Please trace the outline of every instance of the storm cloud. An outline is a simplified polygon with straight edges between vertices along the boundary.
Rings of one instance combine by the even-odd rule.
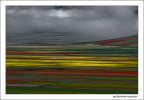
[[[45,44],[72,43],[79,42],[96,41],[110,39],[123,37],[130,36],[138,34],[138,23],[138,10],[137,6],[7,6],[6,9],[6,37],[7,43],[47,43]]]

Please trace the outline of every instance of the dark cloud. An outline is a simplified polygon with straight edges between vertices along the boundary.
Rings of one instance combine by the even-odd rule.
[[[138,34],[137,23],[137,18],[138,10],[137,6],[7,6],[6,13],[6,23],[7,39],[7,43],[57,43],[70,43],[77,42],[96,41],[116,38],[129,36],[133,35]]]

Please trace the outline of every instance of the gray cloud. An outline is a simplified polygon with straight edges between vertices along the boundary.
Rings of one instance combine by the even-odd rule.
[[[7,6],[6,13],[6,23],[7,39],[7,43],[70,43],[77,42],[96,41],[116,38],[129,36],[133,35],[138,34],[137,23],[137,7],[135,6]]]

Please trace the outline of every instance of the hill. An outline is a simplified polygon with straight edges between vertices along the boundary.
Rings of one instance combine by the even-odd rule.
[[[96,44],[102,45],[115,46],[137,46],[138,44],[138,35],[133,35],[135,36],[132,36],[121,38],[116,39],[106,40],[96,42]]]
[[[127,37],[112,39],[107,40],[95,41],[87,42],[83,42],[73,43],[76,44],[80,44],[78,45],[83,44],[97,45],[108,46],[138,46],[138,35],[135,35]]]

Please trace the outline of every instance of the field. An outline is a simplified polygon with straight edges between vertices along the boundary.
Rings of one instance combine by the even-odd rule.
[[[45,46],[41,45],[42,46],[26,45],[7,45],[6,56],[6,93],[9,94],[137,94],[138,92],[138,50],[137,46],[114,46],[96,45],[84,44],[78,45],[49,45]]]

